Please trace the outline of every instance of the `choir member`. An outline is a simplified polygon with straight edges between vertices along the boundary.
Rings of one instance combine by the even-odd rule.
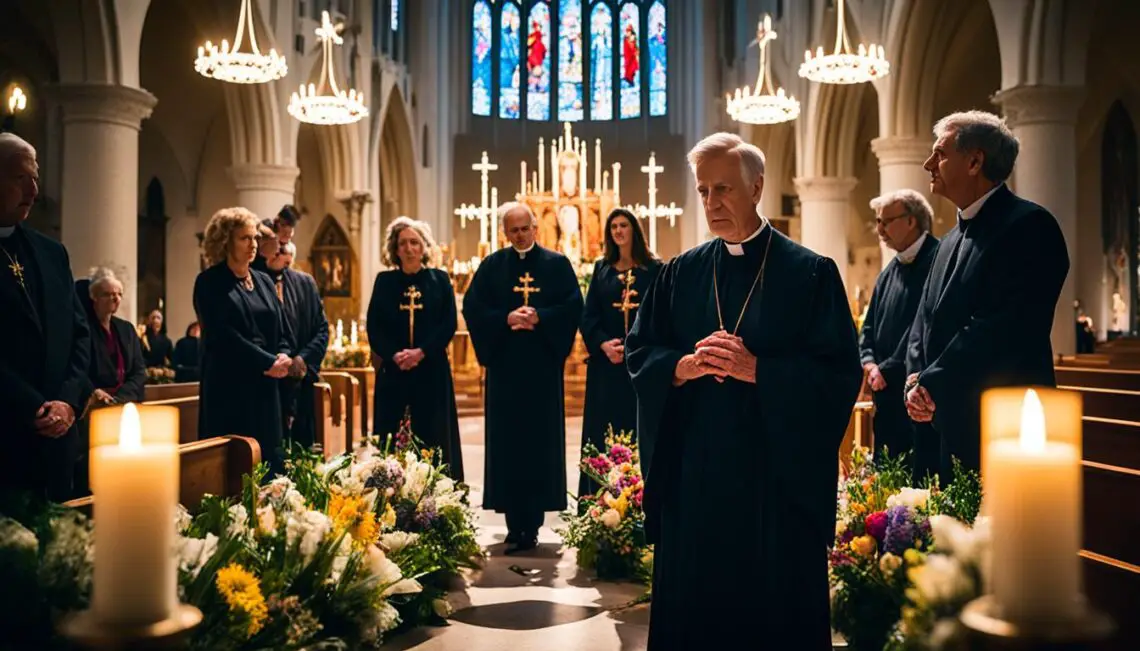
[[[142,339],[142,346],[144,350],[144,359],[146,367],[167,367],[171,365],[173,348],[173,344],[165,332],[163,313],[157,309],[148,314]]]
[[[176,343],[172,357],[176,382],[197,382],[200,378],[200,322],[195,321],[186,327],[185,336]]]

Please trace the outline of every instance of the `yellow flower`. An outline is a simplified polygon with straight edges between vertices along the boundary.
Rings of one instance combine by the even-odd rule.
[[[425,461],[430,462],[432,458],[433,454],[433,450],[424,447],[421,451],[421,456]]]
[[[379,537],[380,529],[379,525],[373,512],[367,512],[349,531],[357,548],[362,548],[370,543],[375,543]]]
[[[390,504],[386,504],[384,513],[381,518],[381,523],[384,527],[389,529],[394,527],[396,523],[396,515],[393,508]]]
[[[618,512],[621,518],[625,517],[628,506],[628,501],[627,496],[624,492],[621,496],[614,498],[611,494],[607,493],[605,497],[605,501],[606,505]]]
[[[851,551],[856,554],[861,556],[868,557],[872,556],[875,552],[876,548],[876,542],[874,538],[867,535],[854,538],[851,542],[850,547]]]
[[[251,637],[261,629],[268,616],[267,607],[257,579],[249,572],[239,565],[235,564],[230,565],[218,571],[216,578],[216,586],[219,592],[225,599],[230,610],[247,616],[249,621],[247,634]]]
[[[908,566],[914,566],[921,565],[923,562],[925,557],[921,552],[916,549],[911,548],[904,551],[903,558]]]

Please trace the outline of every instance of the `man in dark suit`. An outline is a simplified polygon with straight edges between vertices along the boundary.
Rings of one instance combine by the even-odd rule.
[[[76,443],[75,424],[93,390],[86,374],[89,362],[89,334],[85,312],[76,295],[67,252],[62,245],[23,225],[38,194],[38,167],[35,148],[14,134],[0,133],[0,304],[0,341],[6,342],[0,349],[0,460],[0,490],[28,490],[58,501],[69,497]]]
[[[1014,195],[1004,183],[1012,172],[1020,145],[1001,118],[986,112],[973,111],[946,116],[933,127],[937,141],[924,167],[931,175],[931,190],[958,206],[958,223],[943,239],[930,272],[910,336],[907,366],[906,407],[913,421],[931,424],[940,437],[942,477],[948,479],[952,457],[958,457],[966,468],[980,469],[980,396],[984,390],[998,386],[1055,385],[1050,335],[1056,304],[1070,265],[1065,242],[1057,220],[1044,208]]]

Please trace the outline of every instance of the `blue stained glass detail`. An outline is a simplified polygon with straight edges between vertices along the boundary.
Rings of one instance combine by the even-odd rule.
[[[491,116],[492,66],[492,18],[490,4],[485,0],[479,0],[473,6],[472,49],[472,110],[475,115]]]
[[[531,120],[550,120],[551,87],[551,62],[550,43],[551,19],[549,6],[544,1],[531,5],[527,38],[527,117]]]
[[[648,14],[649,84],[649,110],[651,116],[662,116],[666,114],[667,106],[667,51],[666,12],[663,3],[659,0],[650,7]]]
[[[507,119],[518,119],[520,115],[520,9],[515,3],[508,3],[503,6],[500,18],[499,75],[499,117]]]
[[[390,23],[390,30],[395,32],[399,30],[400,14],[400,4],[401,0],[391,0]]]
[[[609,120],[613,118],[613,17],[610,7],[603,3],[598,3],[592,8],[590,21],[591,63],[590,88],[591,86],[591,120]]]
[[[639,6],[628,2],[621,7],[620,18],[621,66],[619,71],[620,81],[620,117],[623,119],[640,117],[641,107],[641,56]]]
[[[562,0],[559,9],[560,14],[559,25],[559,78],[558,117],[559,121],[578,121],[584,119],[583,75],[582,0]]]

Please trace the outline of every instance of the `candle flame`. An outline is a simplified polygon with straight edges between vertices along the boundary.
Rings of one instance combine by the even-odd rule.
[[[1042,404],[1036,392],[1032,389],[1027,389],[1022,407],[1020,437],[1020,446],[1023,450],[1031,452],[1040,452],[1044,450],[1046,441],[1045,418]]]
[[[141,434],[140,419],[136,406],[132,403],[127,403],[123,409],[120,425],[120,429],[119,444],[120,448],[133,451],[141,449]]]

